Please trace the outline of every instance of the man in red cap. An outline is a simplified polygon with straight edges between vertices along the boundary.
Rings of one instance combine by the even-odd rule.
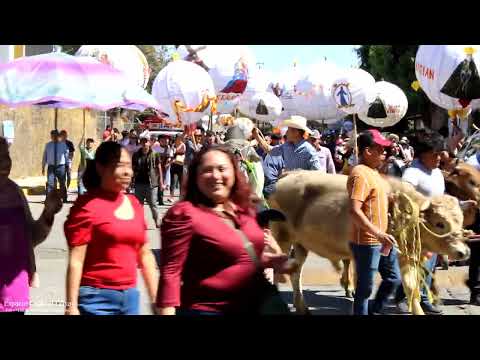
[[[378,130],[367,130],[359,135],[357,142],[358,146],[360,164],[353,168],[347,182],[347,188],[350,200],[352,220],[353,220],[351,247],[355,262],[357,278],[353,309],[354,315],[381,314],[390,295],[394,293],[400,284],[400,271],[398,262],[397,251],[393,246],[397,244],[393,236],[386,233],[388,225],[388,204],[387,185],[377,169],[385,159],[385,148],[390,146],[391,142],[383,137]],[[379,271],[383,281],[379,288],[371,310],[369,311],[369,298],[373,289],[376,271]]]

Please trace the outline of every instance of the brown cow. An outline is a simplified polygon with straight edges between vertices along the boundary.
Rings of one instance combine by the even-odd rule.
[[[459,163],[451,173],[446,176],[445,180],[447,193],[458,198],[461,201],[473,200],[477,202],[477,207],[471,206],[466,206],[464,210],[464,226],[466,227],[471,225],[474,223],[478,207],[480,206],[480,173],[474,166],[464,163]]]
[[[305,305],[302,292],[301,281],[302,268],[309,250],[336,263],[342,260],[352,258],[349,246],[351,230],[350,204],[346,188],[347,176],[343,175],[333,175],[315,171],[299,171],[289,173],[278,181],[276,190],[269,200],[273,208],[279,209],[285,214],[287,221],[283,223],[276,223],[272,225],[272,232],[285,253],[293,245],[296,260],[300,265],[299,270],[290,276],[294,293],[294,305],[298,312],[307,314],[308,310]],[[396,180],[389,179],[391,193],[398,191],[405,192],[419,205],[425,226],[421,227],[421,239],[423,248],[428,251],[447,254],[455,259],[464,259],[469,257],[470,251],[468,247],[464,242],[463,223],[463,215],[457,199],[447,195],[436,197],[429,200],[414,190],[412,185]]]

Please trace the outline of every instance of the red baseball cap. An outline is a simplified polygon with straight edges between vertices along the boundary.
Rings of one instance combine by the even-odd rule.
[[[374,129],[369,129],[368,131],[372,134],[374,143],[384,147],[390,147],[392,144],[392,142],[384,137],[378,130]]]

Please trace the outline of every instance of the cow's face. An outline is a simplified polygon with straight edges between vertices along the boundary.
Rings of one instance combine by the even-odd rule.
[[[463,226],[463,214],[458,201],[455,197],[447,195],[431,197],[429,206],[424,209],[421,214],[422,218],[421,233],[422,244],[426,250],[446,255],[455,260],[466,260],[470,255],[470,250],[465,241]]]
[[[446,184],[447,192],[461,200],[476,200],[480,205],[480,172],[474,167],[468,164],[463,163],[456,166],[452,173],[449,174],[446,179]]]

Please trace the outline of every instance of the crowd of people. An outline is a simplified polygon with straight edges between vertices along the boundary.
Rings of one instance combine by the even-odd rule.
[[[445,182],[442,171],[451,169],[455,161],[455,150],[449,149],[443,137],[420,133],[413,139],[391,133],[387,138],[377,130],[366,130],[357,137],[357,152],[352,137],[347,134],[322,134],[307,127],[307,119],[293,115],[282,123],[288,129],[283,136],[277,132],[264,135],[255,127],[249,137],[237,135],[253,148],[263,170],[262,190],[256,194],[250,179],[252,168],[240,150],[233,150],[230,143],[235,132],[221,134],[198,127],[191,132],[175,135],[143,136],[134,130],[121,132],[108,126],[102,136],[102,143],[96,148],[94,139],[83,139],[79,146],[78,197],[69,213],[64,229],[69,248],[65,314],[138,314],[140,306],[136,272],[140,267],[154,312],[161,315],[288,314],[289,310],[271,279],[265,276],[265,269],[271,269],[279,275],[295,272],[296,264],[280,249],[267,225],[259,220],[258,211],[263,210],[268,199],[283,173],[298,169],[348,175],[347,191],[350,199],[353,221],[351,246],[357,274],[353,313],[359,315],[382,314],[389,296],[394,295],[399,311],[409,312],[401,285],[395,238],[387,232],[389,200],[382,175],[396,176],[409,183],[427,197],[445,193]],[[0,278],[4,284],[5,277],[15,277],[14,282],[0,291],[0,312],[23,313],[29,306],[9,306],[4,304],[28,303],[28,287],[34,282],[36,274],[33,247],[46,239],[55,217],[67,199],[75,148],[66,131],[53,131],[42,158],[42,175],[47,170],[47,195],[44,212],[36,222],[32,219],[25,196],[8,177],[11,167],[7,142],[0,140],[0,213],[0,223],[22,239],[23,248],[6,262],[0,261]],[[155,259],[148,245],[144,212],[145,201],[161,234],[160,281]],[[429,275],[423,289],[421,306],[427,314],[441,314],[441,310],[430,302],[428,295],[431,279]],[[378,271],[383,281],[371,306],[369,302]],[[479,283],[472,280],[472,304],[480,305]],[[426,268],[433,274],[437,261],[437,254],[430,254]],[[476,155],[467,161],[480,169],[480,158]],[[172,205],[162,219],[159,206]],[[22,269],[17,275],[11,272],[18,267]],[[0,252],[2,258],[9,254]]]

